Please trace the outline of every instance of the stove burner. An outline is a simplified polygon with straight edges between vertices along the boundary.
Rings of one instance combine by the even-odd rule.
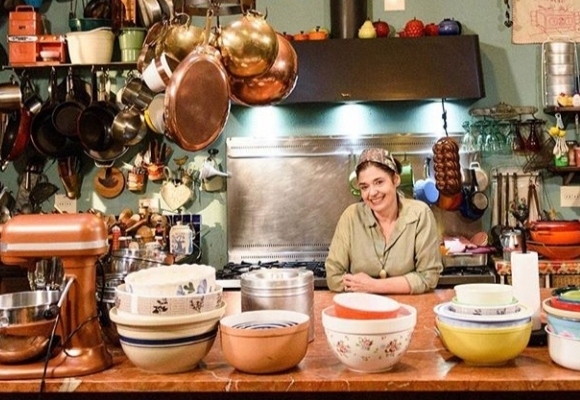
[[[242,261],[241,263],[228,263],[223,269],[216,271],[216,279],[239,279],[242,274],[248,272],[264,268],[268,269],[275,268],[287,268],[289,269],[302,268],[313,271],[314,277],[321,278],[326,278],[326,272],[324,262],[320,261],[298,261],[284,262],[276,261],[252,263]]]

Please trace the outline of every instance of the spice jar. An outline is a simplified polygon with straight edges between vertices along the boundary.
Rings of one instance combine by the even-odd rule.
[[[578,160],[576,156],[576,149],[578,144],[576,140],[571,140],[566,142],[566,143],[568,147],[568,166],[576,166],[578,162]]]
[[[170,230],[169,237],[170,253],[175,256],[184,255],[182,256],[193,254],[193,233],[192,229],[188,226],[181,223],[179,220]]]

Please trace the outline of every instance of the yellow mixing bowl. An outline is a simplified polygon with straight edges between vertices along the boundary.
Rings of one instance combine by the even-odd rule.
[[[436,318],[436,325],[441,339],[444,345],[451,353],[460,358],[468,364],[476,366],[492,366],[501,365],[518,356],[526,347],[529,341],[532,329],[532,322],[523,325],[501,328],[473,328],[454,326],[443,322]]]

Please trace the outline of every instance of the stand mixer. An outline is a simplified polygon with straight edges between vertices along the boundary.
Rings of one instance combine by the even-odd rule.
[[[45,360],[21,364],[0,366],[0,379],[23,379],[69,377],[84,375],[102,371],[112,365],[112,357],[107,351],[101,335],[101,329],[96,315],[97,311],[95,294],[96,278],[96,263],[99,257],[107,252],[107,228],[100,218],[92,214],[28,214],[16,216],[0,227],[0,260],[6,265],[15,265],[26,268],[40,259],[56,256],[61,258],[65,276],[74,280],[60,312],[59,332],[66,341],[60,351],[49,360],[44,374]],[[52,329],[51,323],[48,331]]]

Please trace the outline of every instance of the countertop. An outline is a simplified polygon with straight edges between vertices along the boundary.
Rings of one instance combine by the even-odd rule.
[[[428,294],[391,296],[401,302],[415,306],[418,311],[418,322],[408,351],[391,371],[375,374],[363,374],[349,371],[334,357],[327,345],[320,319],[321,310],[332,302],[333,293],[317,289],[314,294],[315,316],[315,338],[309,345],[306,356],[297,367],[284,373],[272,375],[253,375],[238,372],[227,364],[220,350],[219,335],[210,352],[195,370],[185,373],[166,375],[156,375],[144,372],[133,366],[119,348],[111,347],[115,364],[105,371],[86,376],[63,379],[49,379],[46,383],[46,392],[62,392],[57,396],[62,399],[63,392],[73,392],[85,399],[96,398],[104,393],[117,393],[119,398],[135,398],[139,395],[145,398],[203,398],[233,398],[253,391],[253,398],[263,396],[270,399],[276,391],[276,398],[298,397],[310,398],[312,392],[328,396],[349,394],[348,398],[363,397],[367,399],[373,394],[388,392],[389,398],[411,398],[420,391],[438,398],[449,398],[463,392],[478,391],[478,399],[485,394],[496,399],[522,392],[534,392],[525,394],[526,399],[553,391],[580,391],[580,371],[569,370],[552,363],[546,347],[529,347],[515,359],[500,367],[471,367],[452,355],[443,347],[434,330],[434,305],[451,300],[454,293],[452,289],[442,289]],[[41,380],[8,380],[0,383],[0,392],[10,392],[12,399],[17,391],[21,394],[38,392]],[[240,312],[240,291],[226,291],[227,314]],[[549,296],[549,290],[542,289],[542,297]]]

